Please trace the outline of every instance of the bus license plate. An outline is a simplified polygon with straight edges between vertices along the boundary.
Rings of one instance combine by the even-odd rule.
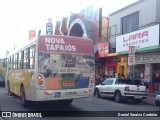
[[[77,95],[77,92],[75,91],[73,92],[65,92],[65,95]]]

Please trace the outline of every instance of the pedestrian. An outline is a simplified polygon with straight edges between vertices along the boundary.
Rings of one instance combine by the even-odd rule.
[[[103,80],[103,76],[100,74],[97,80],[97,85],[101,84]]]
[[[119,72],[118,74],[118,78],[121,78],[121,76]]]
[[[112,75],[110,75],[110,78],[112,78]]]
[[[135,79],[135,77],[132,73],[129,79],[132,80],[133,83]]]
[[[121,78],[125,78],[125,75],[123,74],[121,74]]]
[[[108,77],[110,76],[106,75],[106,79],[110,78]]]
[[[144,76],[143,71],[140,75],[141,84],[144,85]]]

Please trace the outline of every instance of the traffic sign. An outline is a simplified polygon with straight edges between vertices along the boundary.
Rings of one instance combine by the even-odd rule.
[[[128,65],[135,65],[135,56],[129,56],[128,59]]]
[[[135,55],[135,46],[129,46],[129,52],[128,50],[129,54],[130,55]]]
[[[46,22],[46,34],[50,35],[53,34],[53,24],[48,22],[47,24]]]

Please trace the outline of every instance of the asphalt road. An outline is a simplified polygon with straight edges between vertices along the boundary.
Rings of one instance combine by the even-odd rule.
[[[116,114],[128,113],[130,114],[135,112],[140,113],[146,113],[150,112],[155,113],[157,112],[157,108],[154,106],[152,106],[144,104],[138,104],[130,102],[115,103],[112,99],[101,98],[97,98],[93,96],[89,98],[77,99],[76,98],[70,106],[57,105],[56,103],[41,102],[37,103],[31,103],[31,105],[27,108],[23,108],[20,103],[20,99],[16,96],[11,97],[7,95],[7,91],[4,87],[0,87],[0,104],[2,111],[29,112],[38,112],[42,113],[45,112],[50,115],[54,116],[56,117],[50,117],[34,118],[16,118],[18,117],[12,118],[6,118],[9,120],[17,120],[21,119],[26,120],[54,120],[52,119],[61,120],[98,120],[107,120],[123,120],[127,119],[137,120],[142,119],[147,120],[145,119],[150,120],[155,119],[153,120],[158,120],[160,117],[130,117],[125,117],[119,116]],[[55,116],[58,112],[59,116]],[[66,115],[67,114],[71,115],[71,117]],[[59,117],[62,115],[64,117]],[[113,118],[112,116],[113,113]]]

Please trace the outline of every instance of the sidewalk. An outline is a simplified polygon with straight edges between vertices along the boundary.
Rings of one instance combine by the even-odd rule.
[[[157,94],[155,93],[147,93],[147,99],[143,99],[143,103],[155,106],[155,99]]]

